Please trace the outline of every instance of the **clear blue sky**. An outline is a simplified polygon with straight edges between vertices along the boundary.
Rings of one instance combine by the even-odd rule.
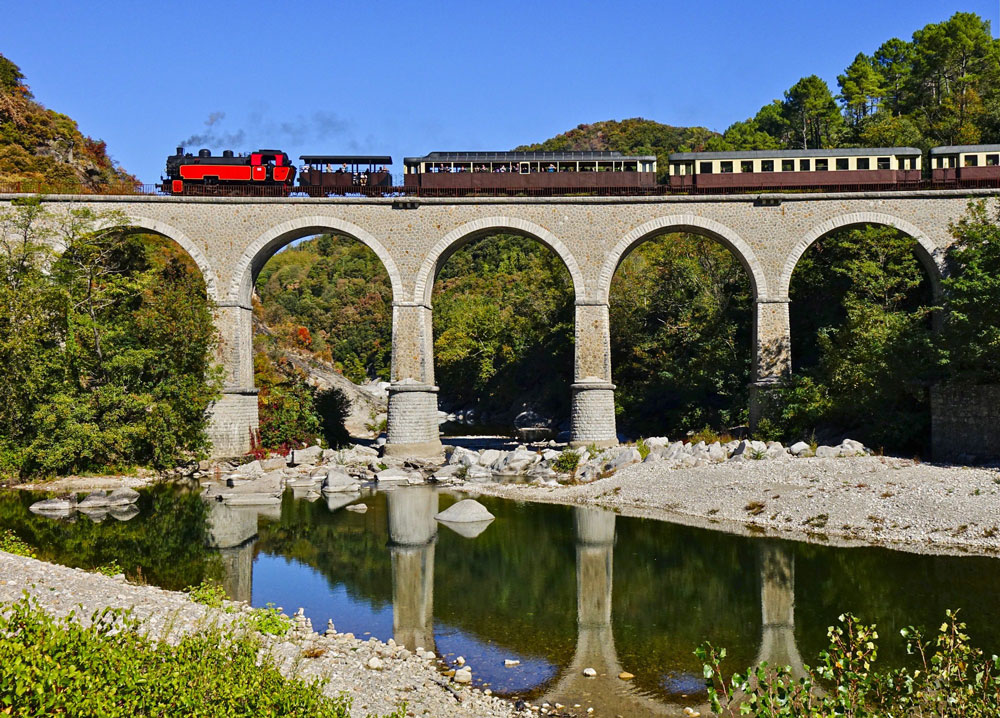
[[[577,0],[402,2],[384,0],[268,2],[208,0],[188,2],[1,0],[0,5],[0,52],[21,66],[39,102],[77,119],[83,133],[106,140],[113,158],[146,182],[158,181],[166,157],[180,141],[205,133],[208,117],[224,113],[211,130],[234,139],[233,150],[276,145],[295,157],[303,153],[387,153],[396,159],[435,150],[504,149],[547,138],[582,123],[639,116],[674,125],[702,125],[718,131],[753,114],[804,75],[819,74],[836,90],[836,78],[859,51],[871,52],[892,36],[909,39],[914,30],[960,11],[976,12],[1000,29],[998,0],[831,0],[603,2]]]

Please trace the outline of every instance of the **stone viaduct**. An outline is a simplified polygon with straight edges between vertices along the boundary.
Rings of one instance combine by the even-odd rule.
[[[573,279],[576,309],[574,382],[572,386],[571,438],[575,443],[605,445],[617,443],[609,333],[609,289],[614,272],[625,255],[644,241],[669,232],[691,232],[718,240],[736,256],[749,276],[755,303],[753,342],[754,386],[764,390],[790,371],[789,284],[798,259],[813,242],[835,229],[866,224],[889,225],[916,239],[917,252],[936,288],[944,271],[943,254],[953,240],[948,226],[962,215],[970,198],[999,195],[997,190],[939,190],[898,192],[641,197],[461,198],[212,198],[69,195],[44,197],[46,208],[55,214],[85,205],[96,211],[120,211],[134,227],[166,236],[184,249],[201,269],[208,293],[217,306],[216,322],[220,337],[219,359],[226,371],[224,394],[212,409],[211,435],[217,456],[239,455],[248,450],[250,432],[258,423],[252,356],[251,297],[256,275],[273,254],[296,239],[325,232],[351,237],[367,245],[381,260],[391,280],[393,298],[392,359],[386,452],[401,455],[430,455],[440,452],[432,334],[432,287],[440,267],[463,243],[501,231],[534,238],[559,255]]]

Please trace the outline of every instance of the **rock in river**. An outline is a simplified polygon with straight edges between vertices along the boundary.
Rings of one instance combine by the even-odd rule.
[[[123,487],[114,490],[107,498],[107,504],[110,506],[123,506],[135,503],[139,498],[139,493],[131,488]]]
[[[65,497],[61,498],[55,498],[41,501],[35,503],[30,506],[31,511],[37,513],[66,513],[72,511],[76,505],[76,500],[72,497]]]
[[[488,521],[494,520],[495,516],[488,511],[482,504],[475,500],[471,499],[465,499],[454,504],[447,509],[435,515],[435,519],[439,521],[453,523],[466,523]]]

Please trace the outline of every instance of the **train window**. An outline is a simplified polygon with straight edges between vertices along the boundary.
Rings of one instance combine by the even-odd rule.
[[[712,162],[701,162],[699,165],[699,172],[703,174],[711,174],[713,170]]]
[[[856,170],[868,170],[870,167],[870,162],[869,158],[858,158],[856,161]]]
[[[816,171],[828,171],[829,167],[828,165],[829,163],[827,159],[816,159]]]
[[[733,173],[733,163],[730,161],[721,161],[720,164],[720,173]]]
[[[849,158],[837,158],[836,161],[836,170],[840,171],[849,169]]]
[[[774,172],[774,160],[761,160],[761,172]]]
[[[799,159],[799,171],[811,171],[811,165],[810,167],[811,161],[808,159]]]
[[[781,165],[781,171],[785,172],[789,172],[794,171],[794,160],[782,160]]]
[[[966,155],[964,159],[964,166],[969,167],[974,167],[978,166],[978,155]]]
[[[876,161],[876,166],[878,170],[887,170],[891,169],[891,158],[887,157],[879,157]]]
[[[996,154],[987,154],[985,160],[986,158],[986,166],[997,166],[1000,162],[1000,155]]]
[[[740,169],[741,173],[753,173],[753,161],[741,161],[740,165]]]

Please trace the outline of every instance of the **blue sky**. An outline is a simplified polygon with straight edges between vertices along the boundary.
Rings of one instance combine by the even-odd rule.
[[[862,0],[597,2],[560,0],[489,2],[300,1],[296,2],[71,2],[4,0],[0,3],[0,51],[22,67],[38,101],[77,120],[84,133],[106,140],[113,157],[146,182],[158,181],[167,155],[179,143],[212,132],[221,141],[203,143],[215,150],[278,146],[296,157],[303,153],[387,153],[396,160],[434,150],[505,149],[555,135],[582,123],[639,116],[674,125],[702,125],[718,131],[754,113],[804,75],[819,74],[836,90],[836,78],[859,51],[871,52],[891,36],[909,39],[914,30],[960,11],[974,12],[991,21],[995,37],[1000,26],[998,0]]]

